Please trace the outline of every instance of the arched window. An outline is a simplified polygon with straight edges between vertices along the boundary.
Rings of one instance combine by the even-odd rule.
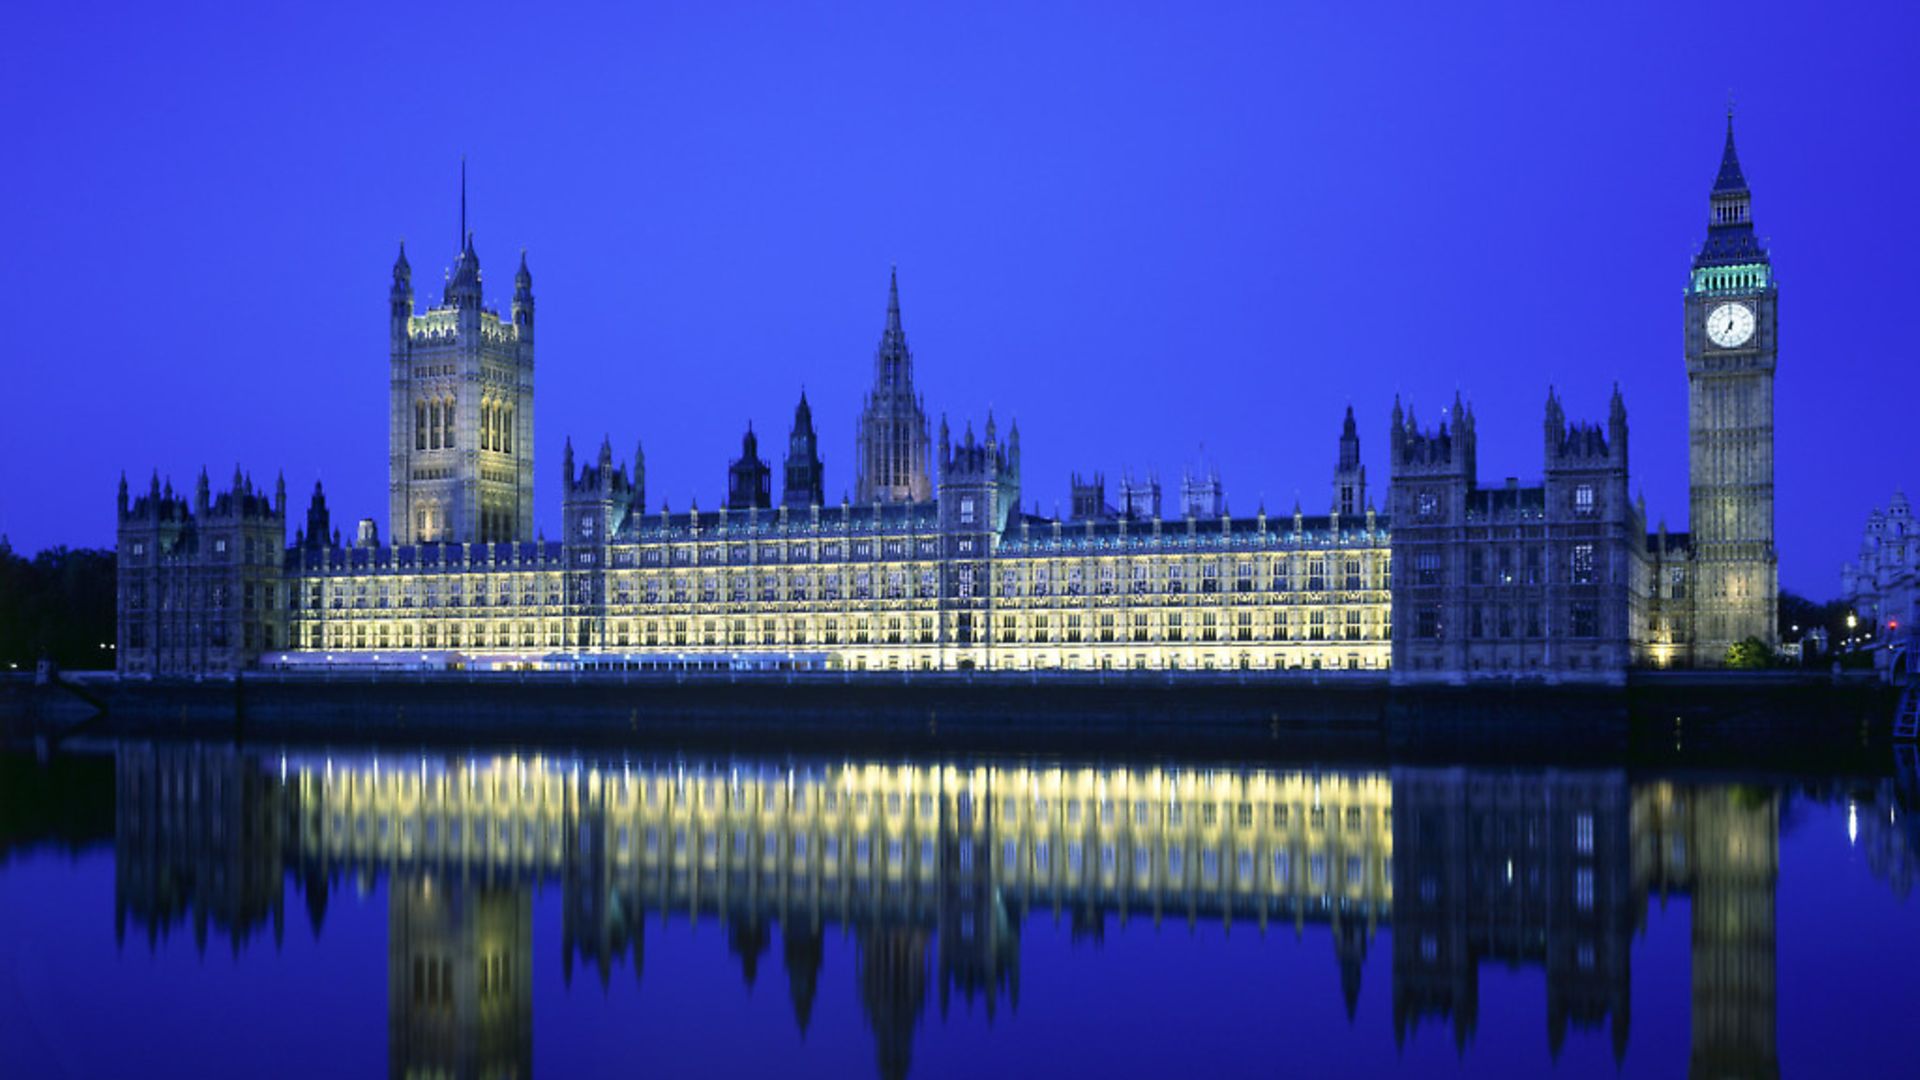
[[[494,419],[494,407],[490,401],[483,401],[481,408],[481,423],[480,427],[481,449],[490,451],[496,449],[493,429]]]
[[[452,398],[448,398],[445,403],[445,419],[444,446],[449,449],[455,448],[455,415],[454,402]]]
[[[503,451],[509,454],[513,452],[513,437],[514,409],[509,404],[504,411],[503,436]]]
[[[430,436],[429,445],[431,449],[440,449],[442,444],[442,411],[440,402],[436,400],[430,405]]]
[[[427,449],[428,424],[426,410],[426,405],[424,401],[416,401],[415,420],[415,450],[423,450]]]

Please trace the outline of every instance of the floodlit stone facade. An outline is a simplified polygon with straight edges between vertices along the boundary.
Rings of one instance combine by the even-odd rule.
[[[523,255],[508,320],[482,307],[479,260],[466,228],[440,307],[416,314],[405,251],[393,267],[390,498],[387,541],[368,520],[344,543],[317,486],[304,528],[286,545],[284,490],[267,501],[242,477],[216,503],[202,487],[193,507],[156,479],[146,499],[120,498],[120,670],[131,675],[196,675],[265,667],[630,670],[1390,671],[1401,681],[1622,681],[1630,665],[1715,665],[1744,637],[1774,641],[1772,410],[1776,287],[1754,231],[1730,125],[1704,245],[1686,295],[1693,531],[1648,533],[1644,508],[1630,496],[1626,408],[1616,388],[1604,424],[1571,423],[1549,390],[1541,483],[1480,487],[1475,414],[1459,399],[1437,429],[1425,430],[1395,401],[1387,514],[1373,508],[1351,408],[1340,430],[1326,514],[1233,515],[1216,469],[1185,475],[1175,516],[1163,516],[1160,480],[1128,476],[1110,505],[1103,473],[1074,474],[1069,519],[1021,512],[1021,436],[1017,424],[930,438],[894,279],[855,444],[854,497],[829,505],[811,407],[801,396],[781,464],[765,460],[750,425],[714,511],[648,505],[643,450],[616,467],[610,440],[577,469],[570,441],[563,461],[560,540],[533,536],[533,293]]]

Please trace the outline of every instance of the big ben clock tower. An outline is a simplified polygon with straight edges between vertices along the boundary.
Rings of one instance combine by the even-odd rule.
[[[1777,640],[1777,560],[1774,543],[1774,380],[1777,340],[1777,291],[1768,256],[1754,233],[1748,187],[1736,154],[1730,109],[1726,144],[1711,195],[1708,236],[1693,265],[1685,303],[1685,343],[1689,396],[1690,529],[1693,558],[1694,662],[1701,666],[1723,666],[1731,645],[1752,636],[1772,646]]]

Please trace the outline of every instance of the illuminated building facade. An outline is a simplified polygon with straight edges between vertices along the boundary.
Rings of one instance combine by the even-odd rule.
[[[394,544],[515,542],[533,539],[534,359],[534,301],[531,278],[523,250],[508,320],[483,305],[481,269],[472,234],[466,230],[463,186],[461,248],[448,277],[441,304],[417,315],[409,265],[403,246],[394,265],[390,295],[389,533]]]
[[[730,468],[719,510],[649,508],[643,451],[616,465],[610,441],[578,467],[569,441],[562,467],[562,538],[529,539],[532,295],[523,266],[510,323],[479,308],[478,262],[469,237],[451,274],[445,306],[414,316],[405,255],[394,269],[395,435],[391,544],[365,526],[344,543],[317,484],[302,528],[285,547],[285,507],[239,491],[198,515],[163,493],[121,509],[122,672],[139,675],[224,673],[251,667],[888,670],[1385,670],[1390,662],[1390,561],[1386,523],[1368,504],[1351,411],[1341,433],[1330,514],[1231,517],[1216,474],[1184,484],[1181,518],[1162,519],[1157,498],[1130,491],[1122,511],[1107,506],[1102,483],[1068,521],[1021,513],[1020,429],[1001,434],[994,418],[956,439],[943,419],[936,450],[928,444],[894,283],[859,442],[858,500],[824,504],[824,468],[805,396],[794,412],[778,502],[751,428]],[[217,532],[235,547],[229,564],[197,540]]]
[[[1694,263],[1685,302],[1685,342],[1689,408],[1690,542],[1692,563],[1692,663],[1703,667],[1724,665],[1730,646],[1752,636],[1770,647],[1777,644],[1778,572],[1774,536],[1774,382],[1777,342],[1777,291],[1769,256],[1755,234],[1748,187],[1735,150],[1730,110],[1723,156],[1711,195],[1708,236]]]
[[[610,443],[577,469],[570,442],[563,462],[560,540],[534,540],[532,525],[533,297],[523,258],[508,321],[481,307],[478,257],[466,232],[440,307],[416,315],[405,253],[394,266],[391,496],[386,544],[370,520],[343,543],[317,488],[305,529],[286,547],[284,496],[267,503],[242,483],[217,506],[191,507],[159,488],[133,506],[121,491],[119,670],[128,675],[198,675],[247,669],[890,670],[1390,671],[1401,682],[1511,680],[1622,682],[1629,667],[1718,663],[1730,638],[1773,637],[1771,389],[1774,288],[1747,211],[1747,190],[1729,139],[1712,198],[1713,220],[1688,293],[1694,532],[1648,534],[1644,508],[1629,496],[1626,412],[1616,387],[1605,425],[1570,423],[1549,391],[1542,483],[1482,489],[1477,474],[1475,416],[1457,397],[1451,417],[1429,432],[1394,403],[1388,514],[1370,505],[1352,410],[1342,426],[1326,514],[1232,516],[1217,471],[1184,477],[1177,517],[1163,517],[1158,479],[1125,480],[1115,508],[1100,474],[1074,477],[1070,518],[1023,513],[1019,426],[929,438],[894,279],[859,427],[853,498],[829,504],[810,404],[801,396],[780,466],[764,459],[750,425],[715,511],[648,505],[642,452],[616,467]]]

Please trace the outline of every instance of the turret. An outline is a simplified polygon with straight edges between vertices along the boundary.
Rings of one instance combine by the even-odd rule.
[[[645,459],[643,443],[637,441],[630,482],[631,488],[629,504],[635,514],[644,513],[646,504],[645,493]]]
[[[942,420],[939,495],[942,526],[949,531],[998,533],[1004,528],[1019,500],[1019,480],[1005,449],[976,442],[970,423],[963,441],[957,445],[952,444],[946,422]]]
[[[194,501],[194,512],[196,516],[206,516],[210,506],[210,485],[207,470],[203,467],[196,482]],[[236,478],[238,473],[238,469],[236,465]]]
[[[1144,478],[1137,478],[1129,473],[1123,477],[1121,492],[1121,512],[1129,518],[1136,520],[1151,520],[1160,518],[1162,506],[1162,496],[1161,485],[1157,475],[1150,473]]]
[[[824,504],[824,469],[818,453],[818,446],[809,404],[803,389],[795,411],[784,468],[784,481],[781,504],[791,509],[801,509]]]
[[[726,505],[727,510],[744,510],[770,507],[770,469],[757,454],[757,438],[750,423],[743,437],[741,456],[729,464]]]
[[[392,337],[396,345],[405,341],[409,320],[413,311],[414,296],[411,280],[411,270],[402,240],[393,270],[393,278],[390,290],[390,317]]]
[[[1087,477],[1076,472],[1071,475],[1070,482],[1072,521],[1091,521],[1108,519],[1115,515],[1115,510],[1106,503],[1104,474],[1097,471]]]
[[[475,250],[473,234],[469,232],[464,238],[463,245],[450,274],[443,298],[445,306],[477,314],[482,305],[482,281],[479,261]]]
[[[1190,469],[1183,477],[1182,488],[1182,511],[1185,516],[1197,519],[1209,519],[1221,517],[1225,509],[1224,491],[1217,468],[1208,466],[1197,472]]]
[[[324,548],[331,533],[330,517],[321,482],[317,480],[306,516],[305,543],[309,551]]]
[[[1360,446],[1356,423],[1352,407],[1348,406],[1343,423],[1334,478],[1334,492],[1333,511],[1342,515],[1359,515],[1366,505],[1366,484],[1365,469],[1360,460]]]
[[[1545,460],[1550,462],[1559,456],[1567,436],[1565,415],[1554,389],[1550,386],[1545,410],[1544,425],[1545,447]]]
[[[574,544],[610,541],[644,511],[644,494],[631,478],[625,465],[615,464],[609,435],[604,439],[593,464],[581,467],[576,473],[572,468],[574,461],[570,437],[562,456],[568,470],[563,482],[564,543]],[[583,515],[592,521],[590,533],[582,531],[581,519]]]
[[[1608,427],[1609,433],[1609,441],[1623,470],[1628,464],[1628,440],[1627,417],[1623,399],[1617,381],[1613,387],[1610,403]]]
[[[128,516],[129,508],[129,487],[124,469],[119,480],[117,499],[117,515],[119,519],[124,519]]]
[[[521,251],[520,263],[515,278],[515,290],[512,305],[512,319],[518,330],[522,340],[531,340],[533,332],[534,312],[534,301],[531,276],[527,263],[527,253],[524,247]]]

